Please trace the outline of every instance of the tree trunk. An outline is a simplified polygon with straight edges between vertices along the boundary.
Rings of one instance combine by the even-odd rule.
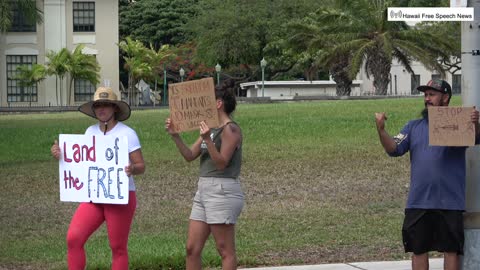
[[[59,93],[58,86],[58,76],[55,76],[56,84],[56,105],[59,106],[59,95],[58,91]]]
[[[74,91],[72,91],[72,87],[74,79],[73,77],[71,78],[70,79],[70,84],[68,90],[68,104],[71,105],[74,103],[74,100],[72,100],[72,95]]]
[[[390,78],[391,62],[384,54],[381,50],[377,50],[377,53],[373,54],[375,56],[368,59],[367,65],[369,73],[373,76],[374,80],[373,79],[373,84],[375,88],[375,95],[387,95],[388,84],[390,83]]]
[[[31,107],[32,98],[33,86],[31,86],[27,89],[29,89],[28,93],[29,91],[29,107]]]
[[[308,81],[312,81],[317,79],[318,78],[317,73],[318,73],[318,69],[316,67],[312,67],[312,66],[308,68],[304,71],[305,79]]]
[[[63,76],[60,76],[59,83],[60,81],[60,105],[63,106]]]
[[[330,70],[333,79],[336,83],[336,92],[337,96],[350,96],[351,92],[351,89],[352,81],[349,76],[348,61],[349,63],[348,57],[340,57]]]
[[[128,82],[127,97],[128,103],[131,107],[131,102],[132,86],[132,80],[133,82],[132,76],[130,73],[128,78]]]
[[[385,77],[385,74],[379,74],[379,75],[374,77],[374,81],[373,82],[375,89],[377,95],[387,95],[388,83],[389,85],[390,80],[388,74]]]
[[[157,87],[157,78],[155,78],[155,82],[154,93],[153,103],[153,107],[155,107],[156,103],[156,99]]]

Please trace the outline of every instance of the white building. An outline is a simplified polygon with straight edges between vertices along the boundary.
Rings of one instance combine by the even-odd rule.
[[[306,81],[298,80],[296,81],[267,81],[263,82],[263,92],[262,89],[262,81],[243,83],[239,86],[246,92],[246,97],[270,97],[276,99],[291,99],[295,97],[310,96],[336,96],[336,85],[333,80],[325,81]],[[400,96],[419,95],[420,93],[415,89],[420,85],[424,85],[431,79],[441,78],[441,75],[428,70],[420,62],[412,62],[412,68],[416,75],[411,74],[401,65],[395,61],[393,61],[390,73],[391,79],[387,91],[387,95]],[[373,77],[367,78],[365,70],[362,68],[357,77],[352,83],[351,88],[351,96],[358,96],[375,95],[375,90],[373,83]],[[459,70],[453,75],[446,71],[444,79],[451,84],[453,94],[461,94],[461,71]]]
[[[241,89],[246,91],[246,97],[268,97],[276,99],[292,99],[293,97],[312,96],[336,96],[336,84],[333,80],[327,81],[310,81],[298,80],[296,81],[261,81],[249,82],[240,84]],[[354,91],[360,93],[361,89],[362,81],[354,80],[351,86],[352,92]]]
[[[441,75],[428,70],[419,62],[412,62],[412,68],[415,73],[415,75],[410,74],[403,66],[396,61],[393,61],[390,73],[390,83],[387,90],[387,95],[413,95],[420,94],[416,89],[417,86],[426,84],[429,80],[434,79],[441,78]],[[375,93],[375,90],[373,84],[373,78],[367,79],[367,77],[364,69],[363,68],[357,77],[357,79],[362,81],[361,87],[358,89],[352,89],[352,96],[367,95],[371,95]],[[443,79],[451,85],[453,94],[457,94],[461,93],[461,71],[459,70],[453,75],[448,72],[445,73],[445,77]]]
[[[119,90],[119,85],[118,18],[118,0],[36,0],[37,8],[43,11],[43,24],[28,24],[18,11],[14,11],[14,17],[11,30],[4,34],[0,34],[0,107],[13,106],[26,106],[30,104],[40,106],[57,106],[57,101],[55,77],[51,76],[32,88],[21,87],[14,78],[17,73],[16,69],[19,65],[36,63],[45,64],[47,60],[46,55],[49,51],[57,52],[63,48],[73,51],[80,44],[85,44],[84,53],[95,55],[100,66],[100,81],[109,80],[111,88]],[[97,86],[82,80],[76,80],[73,87],[74,97],[74,104],[68,105],[77,105],[91,99]],[[63,84],[62,104],[67,104],[66,90],[68,86],[68,75]]]

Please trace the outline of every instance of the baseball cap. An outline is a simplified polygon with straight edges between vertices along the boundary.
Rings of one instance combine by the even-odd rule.
[[[423,92],[425,92],[427,90],[432,90],[440,92],[444,94],[448,94],[450,98],[452,96],[452,92],[451,87],[449,83],[443,80],[435,79],[436,80],[431,80],[425,85],[417,87],[417,90]]]

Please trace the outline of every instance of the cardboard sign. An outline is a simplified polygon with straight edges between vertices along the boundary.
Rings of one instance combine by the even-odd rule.
[[[124,170],[129,162],[128,144],[126,136],[118,137],[109,135],[105,136],[81,135],[77,135],[61,134],[59,138],[59,145],[62,153],[60,158],[59,173],[60,200],[72,202],[88,202],[112,204],[128,204],[129,190],[129,179]]]
[[[471,114],[473,110],[473,107],[458,107],[436,106],[434,107],[428,107],[429,125],[429,144],[439,146],[473,146],[475,143],[475,127],[471,120]]]
[[[218,113],[216,107],[216,101],[214,89],[214,83],[212,77],[203,79],[173,84],[169,84],[169,96],[170,118],[171,118],[176,132],[181,132],[199,129],[199,123],[204,120],[211,129],[219,126]]]

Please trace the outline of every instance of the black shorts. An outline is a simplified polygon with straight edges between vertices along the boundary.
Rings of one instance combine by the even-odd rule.
[[[463,211],[452,210],[420,209],[405,209],[405,217],[402,231],[403,241],[405,252],[412,252],[417,255],[431,251],[446,252],[455,252],[459,255],[463,255],[464,238]]]

